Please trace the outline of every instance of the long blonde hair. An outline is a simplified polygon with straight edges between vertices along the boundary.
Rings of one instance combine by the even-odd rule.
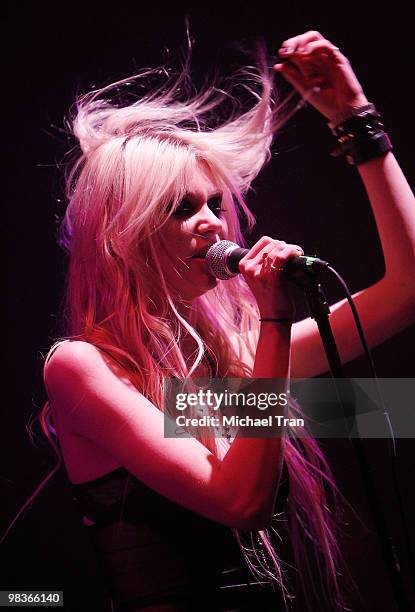
[[[165,281],[156,249],[159,232],[186,191],[188,183],[196,168],[206,167],[224,193],[229,239],[245,246],[241,223],[250,231],[256,222],[244,199],[253,180],[269,159],[273,135],[287,116],[276,103],[272,77],[261,53],[256,67],[239,72],[238,79],[255,100],[248,110],[240,110],[231,94],[211,85],[196,93],[192,92],[187,63],[177,78],[129,103],[114,101],[127,84],[142,84],[158,71],[149,70],[85,95],[78,100],[68,124],[80,145],[67,176],[67,209],[61,228],[60,241],[70,255],[65,302],[65,337],[85,340],[110,354],[123,368],[133,384],[158,407],[163,407],[163,378],[168,375],[183,379],[190,377],[207,350],[216,363],[218,377],[249,377],[252,373],[227,340],[231,333],[254,338],[259,334],[258,312],[255,300],[242,276],[219,282],[216,287],[194,300],[189,318],[183,318],[176,307]],[[290,488],[284,527],[290,536],[298,580],[307,596],[310,609],[337,610],[342,607],[337,575],[338,555],[334,525],[326,498],[335,490],[330,470],[317,443],[297,430],[286,440],[284,458],[289,471]],[[271,532],[246,533],[233,530],[252,572],[278,585],[287,596],[284,565],[278,556]],[[180,349],[180,338],[187,333],[195,340],[195,360],[189,368]],[[42,427],[50,440],[49,407],[47,403],[41,414]],[[218,453],[215,437],[199,435],[201,440],[213,453]],[[228,111],[226,116],[220,115],[224,101]],[[256,347],[253,340],[248,349],[253,355]],[[316,570],[319,582],[318,593],[315,586]],[[280,525],[278,516],[271,530]]]

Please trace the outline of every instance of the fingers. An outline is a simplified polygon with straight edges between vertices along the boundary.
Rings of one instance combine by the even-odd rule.
[[[331,122],[336,122],[339,117],[348,116],[351,109],[367,104],[367,99],[347,57],[343,55],[339,48],[316,31],[310,31],[284,41],[279,51],[279,56],[285,60],[273,66],[274,71],[279,73],[299,92],[303,99],[311,104],[325,117]]]
[[[310,83],[307,77],[305,77],[303,73],[295,64],[290,61],[282,64],[277,64],[273,66],[273,70],[278,72],[304,97],[306,93],[310,88]]]
[[[259,311],[263,317],[280,317],[293,319],[295,314],[295,307],[292,295],[292,285],[286,282],[283,272],[284,266],[290,259],[303,254],[302,248],[297,245],[288,244],[284,241],[274,240],[268,237],[262,237],[240,262],[239,268],[244,277],[256,300]]]
[[[338,47],[321,35],[320,33],[313,30],[304,34],[290,38],[283,42],[278,53],[280,57],[289,62],[277,63],[274,67],[275,70],[287,74],[287,78],[297,74],[291,70],[293,65],[301,70],[307,67],[308,63],[307,60],[321,58],[328,59],[335,63],[347,60]]]
[[[245,262],[252,261],[261,251],[266,252],[265,247],[269,245],[273,246],[277,242],[285,245],[286,243],[282,241],[278,241],[271,238],[267,236],[262,236],[249,251],[246,256],[242,259],[240,263]],[[268,251],[270,250],[268,247]]]
[[[312,57],[317,57],[323,55],[333,60],[337,60],[343,57],[341,53],[339,48],[326,39],[319,40],[311,41],[304,46],[300,52],[296,53],[303,58]]]
[[[287,61],[283,63],[277,63],[273,68],[280,73],[295,87],[302,93],[311,86],[316,86],[321,85],[321,76],[315,68],[319,68],[318,59],[324,59],[326,68],[328,62],[334,65],[347,61],[338,48],[333,43],[326,39],[318,32],[311,31],[301,35],[294,37],[283,42],[279,52],[280,57]],[[315,77],[313,81],[309,80]]]
[[[334,65],[348,61],[338,48],[329,41],[325,39],[321,40],[311,41],[305,44],[300,50],[292,51],[284,51],[280,50],[279,54],[288,61],[288,65],[292,63],[300,68],[309,66],[311,59],[317,66],[318,59],[324,59],[325,62],[329,61]]]
[[[283,55],[287,53],[297,52],[301,52],[306,44],[313,41],[324,40],[324,37],[317,31],[312,30],[300,35],[295,36],[284,41],[281,46],[279,53]]]
[[[260,239],[251,249],[247,255],[240,261],[239,266],[241,272],[253,273],[254,272],[262,274],[267,272],[276,270],[281,271],[285,262],[293,258],[304,254],[303,250],[299,245],[287,244],[285,241],[275,240],[265,236]]]
[[[304,255],[303,249],[297,245],[291,245],[291,244],[283,247],[274,249],[267,255],[267,259],[269,263],[270,270],[281,272],[288,261],[294,258],[299,256]]]

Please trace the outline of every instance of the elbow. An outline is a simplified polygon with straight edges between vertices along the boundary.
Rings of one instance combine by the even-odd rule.
[[[411,313],[412,320],[415,321],[415,283],[413,283],[412,292],[408,301],[409,302],[408,307]]]
[[[242,513],[238,513],[238,515],[233,518],[231,526],[234,528],[247,531],[260,531],[266,529],[271,526],[272,517],[262,511],[249,511]]]
[[[405,277],[398,286],[398,289],[394,292],[402,295],[401,299],[405,309],[408,311],[410,317],[415,318],[415,284],[412,279],[410,275],[406,275]]]
[[[251,530],[260,531],[267,529],[271,526],[272,519],[272,515],[267,512],[261,511],[263,512],[258,513],[251,517],[251,526],[252,524]]]
[[[387,295],[398,310],[405,312],[409,318],[415,319],[415,284],[410,276],[406,274],[403,278],[396,277],[391,279],[389,275],[384,277],[381,282],[385,285]]]
[[[229,511],[229,525],[234,528],[247,531],[261,531],[270,527],[273,519],[274,511],[275,499],[266,497],[264,500],[258,493],[250,495],[249,501],[245,501],[239,500],[239,503],[233,503]]]
[[[379,344],[393,335],[401,331],[415,322],[415,284],[408,278],[391,278],[390,275],[385,277],[375,285],[376,289],[371,297],[370,301],[364,304],[367,311],[368,320],[372,322],[372,332],[374,328],[376,340],[371,342],[372,346]]]
[[[404,328],[414,323],[415,321],[415,284],[412,283],[412,287],[408,287],[406,293],[402,292],[400,300],[397,306],[397,319],[400,324],[400,328]]]

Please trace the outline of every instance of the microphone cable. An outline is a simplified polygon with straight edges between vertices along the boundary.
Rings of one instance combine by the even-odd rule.
[[[389,447],[392,452],[390,456],[393,487],[398,508],[398,513],[401,520],[403,535],[405,539],[407,554],[411,572],[415,582],[415,566],[414,559],[410,545],[409,530],[405,514],[403,502],[399,484],[399,480],[396,463],[397,453],[395,436],[391,420],[383,399],[379,384],[379,380],[377,375],[373,358],[367,342],[365,334],[355,305],[351,294],[345,281],[341,276],[332,266],[328,265],[325,269],[335,276],[343,289],[351,310],[355,323],[374,382],[377,394],[390,435],[389,439],[390,443]]]

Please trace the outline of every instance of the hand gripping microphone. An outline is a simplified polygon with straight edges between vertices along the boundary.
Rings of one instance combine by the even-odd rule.
[[[206,259],[210,273],[216,278],[224,280],[230,279],[240,273],[239,266],[239,262],[249,251],[249,249],[243,248],[233,242],[226,240],[222,240],[212,245],[206,253]],[[293,277],[297,274],[303,272],[316,272],[327,268],[330,264],[316,257],[304,256],[298,256],[288,261],[283,267],[284,272],[287,277]]]

